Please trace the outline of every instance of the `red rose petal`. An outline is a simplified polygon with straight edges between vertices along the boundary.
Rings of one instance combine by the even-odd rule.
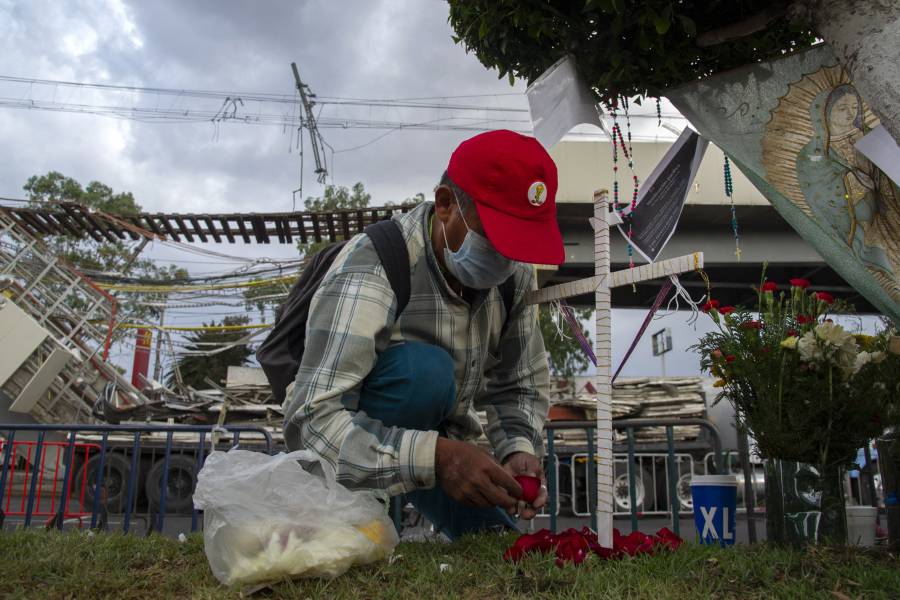
[[[537,552],[547,553],[555,549],[556,561],[557,566],[562,567],[568,562],[580,565],[592,553],[604,560],[620,558],[625,555],[636,556],[644,554],[651,555],[658,549],[675,550],[684,543],[682,539],[667,528],[662,528],[652,537],[636,530],[625,537],[615,528],[613,532],[613,548],[605,548],[599,545],[597,534],[585,527],[581,530],[569,529],[554,535],[546,529],[530,534],[523,534],[503,555],[504,560],[514,562],[520,560],[526,553]]]

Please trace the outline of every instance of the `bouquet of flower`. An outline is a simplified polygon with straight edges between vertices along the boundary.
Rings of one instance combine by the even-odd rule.
[[[850,308],[827,293],[810,291],[810,281],[791,278],[789,291],[779,291],[776,283],[763,280],[758,289],[758,318],[746,310],[721,305],[713,298],[703,307],[718,327],[718,331],[705,335],[695,347],[701,353],[701,367],[718,378],[716,385],[724,389],[717,399],[728,398],[734,406],[739,426],[752,432],[762,457],[789,460],[829,467],[849,464],[856,455],[857,450],[884,430],[883,419],[891,394],[886,378],[887,352],[876,338],[852,334],[828,318],[831,312],[846,312]]]

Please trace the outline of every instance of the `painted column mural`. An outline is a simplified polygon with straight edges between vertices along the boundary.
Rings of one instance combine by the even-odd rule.
[[[825,45],[775,61],[749,66],[673,90],[668,97],[703,135],[724,149],[781,214],[842,277],[884,313],[900,322],[900,189],[853,146],[880,123]]]

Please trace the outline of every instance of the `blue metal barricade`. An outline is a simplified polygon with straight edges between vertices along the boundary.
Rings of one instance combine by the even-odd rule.
[[[23,517],[22,525],[29,528],[35,515],[51,515],[47,526],[61,529],[67,520],[76,519],[80,525],[89,517],[91,528],[107,528],[109,509],[104,474],[108,472],[113,450],[120,450],[126,457],[130,452],[130,464],[121,454],[117,455],[119,464],[128,465],[127,481],[120,481],[125,498],[122,504],[122,531],[127,533],[132,527],[133,515],[142,483],[140,479],[142,451],[150,450],[147,440],[150,434],[165,434],[157,499],[148,502],[149,519],[148,530],[162,531],[165,524],[170,484],[170,475],[177,436],[197,434],[197,442],[179,443],[179,452],[196,452],[196,457],[188,466],[194,483],[205,460],[207,435],[213,440],[221,433],[230,434],[232,447],[243,443],[271,455],[274,449],[271,433],[259,426],[229,426],[225,429],[214,426],[140,424],[100,425],[74,424],[0,424],[0,455],[3,461],[0,467],[0,532],[6,517]],[[46,510],[48,497],[42,494],[46,477],[53,487],[49,500],[52,512]],[[198,511],[191,509],[191,532],[199,528]],[[113,444],[109,436],[125,434],[131,440]],[[36,434],[37,441],[16,441],[16,435]],[[16,477],[16,460],[25,463],[24,477]],[[47,436],[65,434],[65,442],[47,442]],[[56,450],[55,469],[48,458],[48,450]],[[84,438],[100,435],[99,443],[84,443]],[[60,461],[63,467],[62,480],[58,482]],[[11,503],[13,496],[19,496],[15,503]],[[93,465],[94,473],[90,473],[89,464]]]
[[[717,427],[707,420],[695,418],[636,418],[615,420],[612,427],[618,431],[624,431],[627,439],[627,466],[629,489],[629,508],[632,531],[638,528],[639,502],[635,492],[637,484],[634,465],[637,457],[634,433],[636,429],[651,427],[664,427],[666,431],[666,479],[668,483],[668,512],[671,516],[673,531],[678,535],[680,528],[679,518],[680,510],[676,492],[677,468],[673,430],[674,426],[699,426],[706,431],[713,449],[713,472],[720,473],[724,466],[721,441]],[[547,437],[547,460],[551,464],[558,459],[554,435],[559,430],[583,430],[586,434],[588,511],[591,519],[591,527],[596,530],[596,513],[597,499],[595,457],[595,423],[582,421],[550,421],[545,426]],[[555,532],[558,527],[559,484],[555,470],[549,469],[547,474],[550,529]]]

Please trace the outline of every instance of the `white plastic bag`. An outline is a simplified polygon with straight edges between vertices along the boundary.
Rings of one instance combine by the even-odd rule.
[[[323,462],[324,478],[305,471],[297,461],[318,462],[317,456],[305,451],[269,456],[263,453],[233,449],[227,452],[211,452],[199,474],[194,499],[195,507],[204,511],[204,537],[205,551],[214,576],[225,585],[265,583],[292,577],[336,577],[354,565],[368,564],[389,557],[399,540],[385,507],[372,492],[349,490],[336,482],[329,466]]]

